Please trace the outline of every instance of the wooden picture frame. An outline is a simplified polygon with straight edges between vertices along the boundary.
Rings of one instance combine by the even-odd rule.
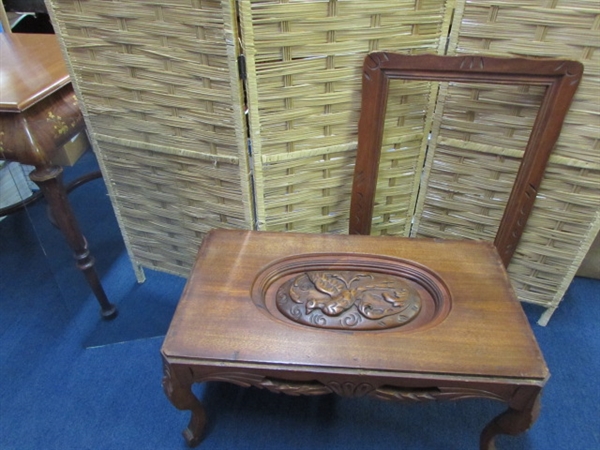
[[[508,266],[523,232],[527,220],[532,210],[548,159],[557,140],[566,115],[583,73],[583,65],[578,61],[472,56],[405,55],[380,52],[368,54],[363,67],[362,111],[359,125],[358,148],[354,177],[352,200],[350,214],[350,234],[370,234],[375,194],[375,183],[370,184],[365,181],[377,178],[390,80],[396,79],[447,82],[480,82],[488,84],[546,86],[546,91],[533,126],[514,184],[494,241],[504,265]]]

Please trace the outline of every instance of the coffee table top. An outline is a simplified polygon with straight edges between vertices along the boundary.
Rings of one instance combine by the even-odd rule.
[[[530,327],[492,244],[475,241],[447,241],[363,236],[290,234],[224,230],[214,230],[206,238],[161,350],[166,358],[201,364],[205,362],[232,365],[284,366],[291,369],[344,370],[459,376],[545,380],[549,374]],[[378,331],[326,329],[293,322],[274,310],[276,290],[269,287],[278,278],[291,279],[299,273],[298,264],[307,260],[302,254],[327,259],[312,269],[319,270],[327,266],[341,271],[352,258],[369,261],[375,254],[386,255],[386,264],[390,267],[397,263],[421,268],[446,291],[451,303],[431,322],[416,326],[407,325]],[[335,253],[336,257],[324,257],[328,253]]]

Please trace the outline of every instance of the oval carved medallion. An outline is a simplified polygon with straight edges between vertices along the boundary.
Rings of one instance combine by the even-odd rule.
[[[326,328],[343,329],[384,329],[405,324],[412,320],[421,310],[422,301],[417,291],[406,281],[393,276],[375,273],[350,271],[308,271],[290,279],[279,288],[276,295],[278,309],[285,316],[298,323]]]
[[[290,256],[273,262],[259,270],[251,288],[251,298],[259,309],[274,319],[297,325],[340,332],[357,331],[371,332],[384,331],[404,332],[434,326],[444,320],[451,308],[451,296],[448,288],[440,276],[430,269],[415,262],[391,257],[362,254],[339,253],[335,254],[307,254]]]

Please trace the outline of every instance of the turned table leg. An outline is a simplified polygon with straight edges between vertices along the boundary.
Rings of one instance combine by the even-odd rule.
[[[193,383],[191,378],[190,368],[184,368],[190,375],[186,377],[183,373],[177,373],[177,370],[170,366],[165,361],[164,366],[164,375],[162,383],[164,392],[172,404],[179,410],[187,410],[191,411],[191,417],[188,426],[182,433],[189,447],[194,447],[201,442],[206,423],[206,415],[204,407],[193,393],[191,388]]]
[[[91,255],[85,238],[80,230],[78,223],[73,212],[64,186],[62,182],[62,168],[58,166],[42,166],[36,168],[30,175],[31,180],[38,185],[48,203],[57,226],[66,238],[68,244],[73,251],[77,266],[83,273],[101,307],[101,314],[104,319],[114,319],[117,315],[117,309],[108,299],[101,284],[94,266],[94,259]]]
[[[495,446],[494,439],[498,434],[517,435],[529,429],[536,420],[539,414],[540,406],[541,389],[537,388],[530,391],[523,402],[511,402],[508,409],[493,419],[484,429],[480,438],[480,450],[495,450]],[[523,390],[519,393],[524,394]]]

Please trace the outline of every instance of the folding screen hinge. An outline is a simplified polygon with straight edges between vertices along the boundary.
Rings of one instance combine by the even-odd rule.
[[[239,77],[242,81],[246,81],[247,76],[246,69],[246,61],[245,56],[244,54],[240,54],[237,59],[238,59],[238,69]]]
[[[250,178],[252,190],[254,194],[254,191],[255,163],[253,155],[252,146],[252,141],[249,137],[246,142],[246,147],[248,158],[248,174]]]
[[[252,202],[253,224],[253,230],[259,230],[258,213],[256,203],[256,189],[255,185],[256,181],[255,174],[255,163],[253,155],[252,146],[252,141],[249,137],[247,140],[247,146],[249,169],[249,179],[251,194]]]

